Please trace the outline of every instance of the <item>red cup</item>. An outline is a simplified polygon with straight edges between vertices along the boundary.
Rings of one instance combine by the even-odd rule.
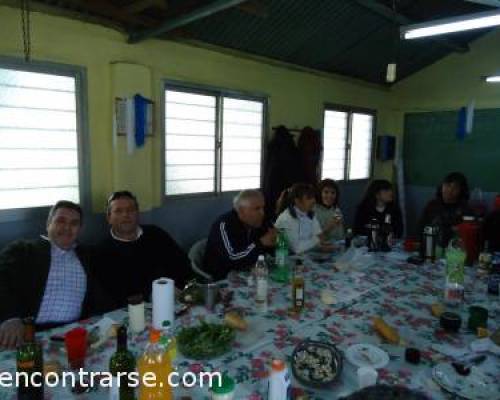
[[[417,251],[419,247],[419,241],[418,241],[415,239],[409,238],[404,241],[403,247],[405,251],[410,253],[413,252]]]
[[[65,342],[68,360],[68,363],[71,369],[76,370],[83,368],[87,350],[87,330],[83,328],[79,327],[68,331],[65,335]]]
[[[500,210],[500,194],[499,194],[495,197],[494,206],[494,210]]]

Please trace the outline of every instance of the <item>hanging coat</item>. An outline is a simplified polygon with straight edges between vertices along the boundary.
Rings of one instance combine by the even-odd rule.
[[[300,155],[302,168],[303,182],[316,186],[318,184],[320,177],[320,162],[322,151],[322,145],[319,131],[315,130],[308,126],[302,129],[298,142],[298,147]]]
[[[290,187],[295,183],[302,181],[302,172],[299,152],[292,136],[286,127],[280,125],[275,131],[274,137],[268,145],[266,153],[266,160],[264,174],[264,183],[263,190],[266,202],[266,217],[274,219],[276,202],[283,190]]]

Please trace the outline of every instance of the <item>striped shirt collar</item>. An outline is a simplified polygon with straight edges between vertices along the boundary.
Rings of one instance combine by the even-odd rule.
[[[143,234],[143,230],[140,226],[137,227],[136,235],[135,239],[130,240],[124,239],[119,237],[114,233],[112,227],[110,230],[111,237],[115,240],[122,242],[133,242],[139,239]]]

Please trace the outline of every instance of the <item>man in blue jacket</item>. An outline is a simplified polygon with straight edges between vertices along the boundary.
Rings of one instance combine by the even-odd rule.
[[[253,265],[256,261],[259,255],[264,253],[275,245],[277,233],[276,229],[264,221],[264,212],[265,202],[262,193],[257,190],[244,190],[233,199],[233,210],[224,214],[215,221],[211,228],[204,257],[204,269],[216,280],[225,279],[231,270],[243,270]]]

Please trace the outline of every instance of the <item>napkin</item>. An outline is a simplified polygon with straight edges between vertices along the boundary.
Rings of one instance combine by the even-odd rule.
[[[363,248],[357,248],[351,247],[340,257],[336,260],[335,265],[338,270],[355,269],[362,268],[366,268],[377,262],[371,254],[367,254]]]
[[[472,351],[477,352],[490,352],[497,355],[500,355],[500,346],[496,345],[490,338],[485,338],[481,339],[477,339],[470,343],[470,347]]]
[[[88,332],[96,331],[98,336],[98,340],[94,343],[90,344],[92,348],[97,348],[107,340],[111,335],[113,325],[117,325],[116,321],[108,317],[105,316],[96,323],[88,327]]]
[[[445,355],[453,358],[457,358],[462,357],[468,353],[469,353],[469,350],[465,348],[458,348],[450,345],[442,344],[432,344],[431,347],[436,351]]]

